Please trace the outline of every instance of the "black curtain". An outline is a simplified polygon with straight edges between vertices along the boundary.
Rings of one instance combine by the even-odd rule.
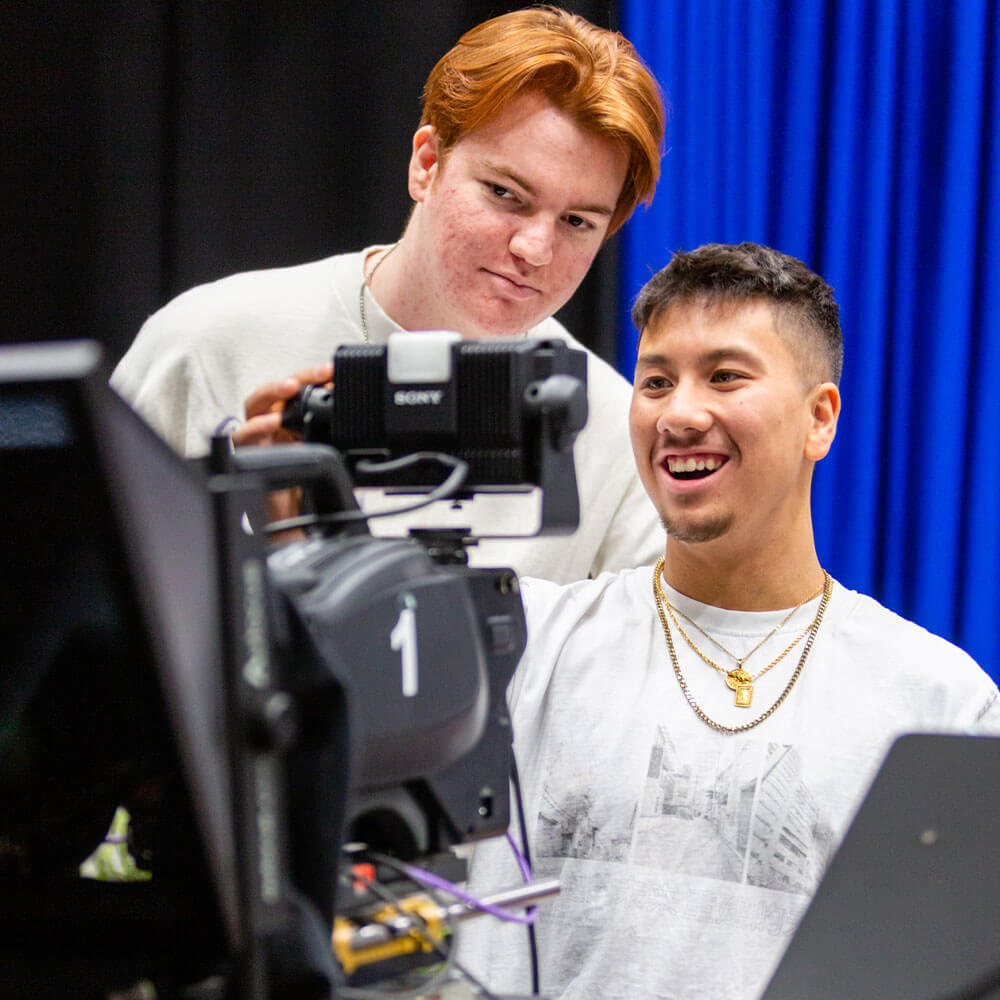
[[[423,81],[436,60],[472,25],[523,3],[302,0],[253,4],[244,0],[121,0],[33,3],[17,1],[1,5],[5,139],[3,170],[7,279],[4,342],[90,336],[103,342],[112,363],[123,353],[146,316],[184,288],[240,270],[301,262],[399,236],[409,211],[405,169]],[[560,316],[575,334],[607,358],[613,358],[617,312],[617,247],[614,239],[602,251],[588,280]],[[617,1],[565,4],[604,27],[618,28]]]

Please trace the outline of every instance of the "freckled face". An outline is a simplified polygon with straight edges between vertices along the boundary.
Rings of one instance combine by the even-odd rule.
[[[410,192],[417,205],[406,235],[412,241],[408,327],[413,328],[446,328],[474,337],[517,336],[560,309],[580,284],[601,245],[624,182],[628,157],[615,142],[586,131],[540,95],[527,95],[510,104],[498,117],[464,137],[440,160],[435,129],[426,125],[416,134],[410,168]]]
[[[639,475],[674,542],[699,543],[725,538],[727,544],[760,545],[787,539],[808,516],[812,464],[825,454],[833,435],[821,429],[814,403],[837,393],[830,385],[807,389],[790,348],[776,330],[771,308],[758,302],[722,311],[680,304],[655,317],[641,335],[630,413],[630,432]]]

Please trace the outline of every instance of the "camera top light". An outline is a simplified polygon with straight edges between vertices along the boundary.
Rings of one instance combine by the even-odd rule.
[[[390,334],[387,344],[387,379],[392,384],[441,383],[450,381],[452,377],[452,344],[462,339],[460,333],[449,331],[416,331]]]

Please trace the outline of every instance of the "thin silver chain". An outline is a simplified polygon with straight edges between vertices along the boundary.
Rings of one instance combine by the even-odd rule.
[[[370,343],[370,339],[366,313],[365,298],[365,290],[369,287],[371,282],[380,266],[395,249],[399,246],[399,241],[390,247],[381,255],[369,274],[365,275],[360,288],[359,297],[359,309],[363,339],[365,343]]]

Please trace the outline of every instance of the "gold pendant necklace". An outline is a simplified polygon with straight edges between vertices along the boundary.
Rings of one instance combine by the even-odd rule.
[[[732,734],[748,730],[758,725],[773,714],[787,698],[802,671],[821,623],[832,593],[833,580],[824,569],[824,584],[821,601],[815,617],[802,635],[809,635],[792,677],[777,699],[769,708],[753,721],[734,727],[726,726],[711,719],[697,703],[691,693],[681,670],[674,646],[665,610],[669,605],[660,585],[660,577],[664,563],[662,556],[653,570],[653,595],[673,669],[685,698],[697,716],[709,726],[719,731]],[[731,673],[749,676],[741,667]],[[739,686],[740,677],[733,680]],[[739,704],[739,693],[737,689],[737,704]]]
[[[725,676],[725,683],[735,694],[734,704],[738,707],[747,708],[751,707],[754,691],[753,684],[783,659],[809,633],[810,625],[797,637],[774,659],[754,675],[744,669],[744,664],[751,655],[763,646],[765,642],[777,633],[805,603],[812,600],[822,592],[822,588],[799,603],[759,642],[742,657],[738,657],[723,646],[680,609],[673,606],[664,596],[661,588],[659,592],[674,626],[690,647],[702,660]],[[680,625],[675,617],[679,614],[709,640],[736,662],[737,666],[731,670],[719,665],[709,658],[692,640]]]

